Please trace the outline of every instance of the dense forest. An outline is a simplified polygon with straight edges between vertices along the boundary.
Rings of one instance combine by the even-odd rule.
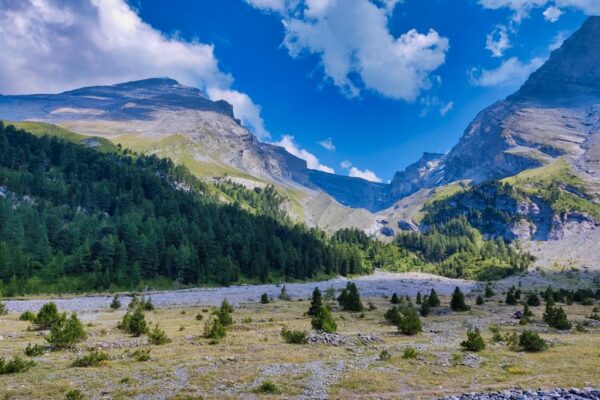
[[[132,288],[148,285],[167,287],[173,282],[178,285],[229,284],[234,282],[313,278],[335,274],[366,273],[373,269],[365,254],[352,244],[330,240],[324,233],[301,225],[283,222],[276,218],[279,200],[275,191],[270,189],[241,193],[246,190],[227,183],[220,186],[235,198],[254,203],[265,215],[246,211],[235,202],[223,205],[208,195],[210,185],[194,177],[185,168],[154,156],[138,156],[101,152],[49,136],[37,137],[0,123],[0,277],[4,295],[41,292],[64,292]]]

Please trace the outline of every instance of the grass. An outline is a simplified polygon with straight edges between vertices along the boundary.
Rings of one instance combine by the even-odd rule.
[[[264,305],[254,302],[237,306],[234,312],[234,325],[228,328],[227,337],[219,344],[209,345],[207,339],[201,338],[203,323],[196,320],[198,312],[206,318],[210,307],[205,306],[178,308],[160,308],[146,315],[152,327],[158,322],[172,342],[160,346],[144,347],[145,336],[136,339],[120,332],[115,326],[126,310],[105,310],[88,315],[94,324],[87,329],[89,338],[85,345],[79,345],[79,351],[101,343],[111,362],[99,368],[71,368],[73,357],[67,351],[48,352],[36,359],[36,365],[21,373],[0,377],[0,398],[28,399],[33,398],[64,399],[67,392],[77,389],[87,398],[106,396],[117,399],[154,396],[215,399],[243,397],[276,398],[297,396],[319,384],[332,398],[404,398],[425,399],[453,393],[502,389],[517,386],[529,388],[546,387],[583,387],[588,382],[597,382],[597,366],[600,361],[600,328],[590,328],[584,333],[558,333],[539,322],[541,314],[537,312],[533,322],[524,328],[512,324],[512,314],[523,307],[498,304],[503,295],[499,293],[485,305],[475,306],[473,297],[466,299],[473,308],[470,312],[422,318],[424,332],[414,337],[401,336],[394,327],[383,322],[383,313],[390,307],[389,300],[381,298],[363,298],[377,306],[377,310],[367,311],[361,320],[356,313],[334,312],[339,334],[355,340],[359,332],[374,335],[382,340],[368,345],[357,343],[345,346],[309,345],[288,345],[281,336],[283,326],[295,331],[310,331],[310,320],[303,316],[310,301],[276,301]],[[43,338],[28,330],[29,322],[20,320],[16,312],[3,317],[2,332],[16,332],[15,336],[4,335],[0,356],[9,359],[23,353],[28,343],[44,345]],[[492,335],[487,326],[497,325],[502,334],[531,328],[553,344],[547,351],[539,353],[513,352],[502,343],[492,344]],[[475,319],[486,325],[481,331],[488,347],[477,354],[481,361],[475,368],[464,365],[469,355],[461,352],[459,344],[466,337],[467,323]],[[593,307],[572,305],[564,307],[573,323],[583,322]],[[280,393],[256,391],[264,382],[271,382]],[[419,353],[416,358],[403,358],[404,349],[412,347]],[[378,357],[384,348],[393,356],[383,362]],[[315,379],[314,370],[326,374],[326,379]],[[442,307],[447,309],[448,297],[442,297]],[[454,361],[454,353],[461,356]],[[240,323],[251,318],[251,323]]]

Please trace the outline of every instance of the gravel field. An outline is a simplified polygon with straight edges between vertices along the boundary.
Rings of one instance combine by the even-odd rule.
[[[472,281],[446,278],[434,275],[414,272],[408,273],[395,273],[378,271],[373,274],[352,279],[357,285],[363,297],[372,297],[389,296],[395,292],[413,297],[420,291],[424,293],[434,287],[439,294],[450,294],[458,285],[466,294],[478,287],[479,283]],[[270,296],[275,298],[280,294],[281,285],[268,285],[250,285],[215,288],[203,288],[183,290],[152,292],[148,292],[152,297],[152,301],[155,306],[172,306],[219,305],[225,297],[233,304],[258,301],[261,295],[266,292]],[[108,308],[112,297],[105,295],[83,296],[66,298],[54,297],[19,300],[5,300],[9,312],[22,312],[26,310],[36,311],[50,299],[56,302],[60,310],[79,312],[92,312]],[[311,295],[313,289],[316,285],[323,291],[332,286],[337,289],[344,287],[349,279],[340,277],[329,281],[286,284],[287,292],[293,299],[306,298]],[[123,306],[129,303],[129,297],[122,297]]]
[[[558,399],[563,400],[600,400],[600,390],[590,389],[582,389],[584,390],[574,389],[535,390],[517,390],[517,389],[480,394],[471,393],[458,396],[451,396],[445,397],[441,400],[554,400]]]

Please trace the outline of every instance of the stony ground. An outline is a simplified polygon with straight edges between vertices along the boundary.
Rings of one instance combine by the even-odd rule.
[[[369,301],[378,308],[361,314],[334,310],[339,332],[335,335],[311,334],[308,345],[291,345],[283,342],[279,334],[283,326],[310,332],[310,321],[304,314],[309,304],[307,299],[310,286],[289,286],[294,301],[277,301],[265,305],[258,303],[258,295],[238,298],[234,313],[235,324],[229,328],[224,342],[212,345],[201,336],[205,321],[219,298],[179,304],[158,302],[159,297],[152,296],[158,309],[147,313],[147,320],[159,323],[173,341],[163,346],[149,346],[145,336],[136,339],[120,332],[116,327],[126,310],[110,311],[106,301],[95,307],[86,307],[79,314],[87,324],[88,340],[72,351],[49,352],[35,359],[36,365],[25,373],[0,376],[0,399],[63,399],[70,389],[80,389],[89,399],[227,399],[231,398],[344,399],[432,399],[451,395],[466,399],[527,399],[566,398],[556,388],[600,387],[600,324],[586,318],[593,306],[570,305],[564,307],[573,323],[587,323],[585,331],[557,332],[541,322],[543,307],[534,307],[534,322],[526,327],[540,333],[552,346],[543,353],[514,352],[502,343],[492,344],[489,327],[495,325],[504,333],[523,330],[511,316],[522,307],[504,305],[502,292],[479,307],[473,304],[476,291],[467,297],[473,309],[465,313],[452,313],[448,306],[449,296],[442,296],[442,306],[431,316],[422,319],[424,332],[414,337],[400,335],[395,327],[386,323],[382,314],[391,306],[387,297],[394,291],[414,297],[416,283],[397,282],[383,288],[375,277],[360,281],[365,306]],[[14,303],[9,303],[12,311],[0,319],[0,358],[21,354],[28,343],[44,343],[43,335],[28,330],[29,322],[19,321]],[[68,366],[76,356],[84,353],[89,349],[100,349],[110,354],[110,360],[95,368],[75,368]],[[472,325],[481,328],[488,347],[480,353],[462,352],[459,345]],[[131,355],[137,348],[151,348],[151,360],[144,362],[136,362]],[[265,381],[273,382],[281,394],[261,394],[257,388]],[[406,347],[414,347],[418,353],[416,359],[403,359]],[[382,361],[378,358],[383,349],[391,353],[391,359]],[[541,284],[550,278],[532,275],[529,279]],[[563,276],[559,282],[564,285],[579,278]],[[21,306],[35,306],[40,299],[34,302],[20,301]],[[547,397],[535,397],[542,388]],[[203,321],[196,321],[196,314],[203,314]],[[514,388],[520,388],[531,392],[517,392]],[[71,301],[88,301],[84,298]],[[570,397],[590,399],[595,397]]]

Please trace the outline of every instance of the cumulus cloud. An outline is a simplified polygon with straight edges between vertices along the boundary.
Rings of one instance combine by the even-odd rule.
[[[326,139],[318,142],[319,145],[327,150],[331,151],[335,151],[336,148],[333,142],[331,137],[329,137]]]
[[[512,47],[509,37],[507,27],[504,25],[498,25],[491,33],[487,35],[486,42],[486,48],[491,52],[493,57],[502,57],[506,50]]]
[[[561,15],[556,16],[556,11],[561,11],[560,8],[572,8],[583,12],[589,15],[600,15],[600,1],[596,0],[479,0],[479,4],[488,9],[492,9],[509,8],[514,12],[513,19],[517,23],[528,17],[530,13],[533,9],[542,7],[554,4],[550,8],[557,9],[549,12],[557,18]],[[546,19],[550,20],[544,12]]]
[[[544,18],[548,21],[553,23],[558,21],[563,13],[563,12],[560,8],[553,6],[549,6],[543,13]]]
[[[489,87],[498,86],[517,86],[524,82],[529,76],[533,72],[539,68],[543,64],[545,60],[538,57],[534,58],[528,62],[524,63],[515,57],[511,57],[503,62],[498,68],[490,70],[480,69],[476,68],[472,70],[470,79],[471,83],[477,86]]]
[[[561,47],[565,40],[569,37],[569,33],[564,31],[560,31],[554,38],[548,48],[551,52]]]
[[[422,91],[428,90],[431,86],[430,74],[444,63],[450,42],[433,29],[423,34],[414,29],[395,37],[389,32],[388,25],[391,12],[399,1],[393,0],[297,0],[294,6],[284,7],[285,11],[281,12],[285,33],[283,45],[292,57],[300,57],[307,54],[318,55],[325,76],[345,94],[350,97],[358,96],[364,88],[389,98],[414,101]],[[265,0],[246,0],[258,8],[265,9],[261,5]]]
[[[361,178],[369,181],[381,183],[382,179],[378,177],[375,173],[369,170],[370,169],[361,170],[355,167],[351,167],[348,175],[351,177]]]
[[[274,144],[282,147],[288,152],[293,155],[306,161],[308,168],[324,172],[331,173],[335,173],[334,169],[320,163],[319,159],[316,156],[305,149],[300,148],[295,142],[293,136],[289,135],[283,135],[280,141],[274,143]]]
[[[0,52],[3,56],[3,61],[0,65],[0,92],[6,94],[45,92],[56,92],[88,85],[110,84],[158,76],[169,76],[184,84],[197,87],[206,91],[213,100],[224,99],[233,101],[235,115],[263,138],[269,136],[260,117],[260,108],[246,95],[231,89],[234,77],[221,71],[212,45],[165,35],[144,22],[124,0],[22,0],[18,1],[0,0]]]
[[[352,161],[351,163],[349,160],[345,160],[340,163],[340,167],[345,170],[349,169],[352,165]]]

